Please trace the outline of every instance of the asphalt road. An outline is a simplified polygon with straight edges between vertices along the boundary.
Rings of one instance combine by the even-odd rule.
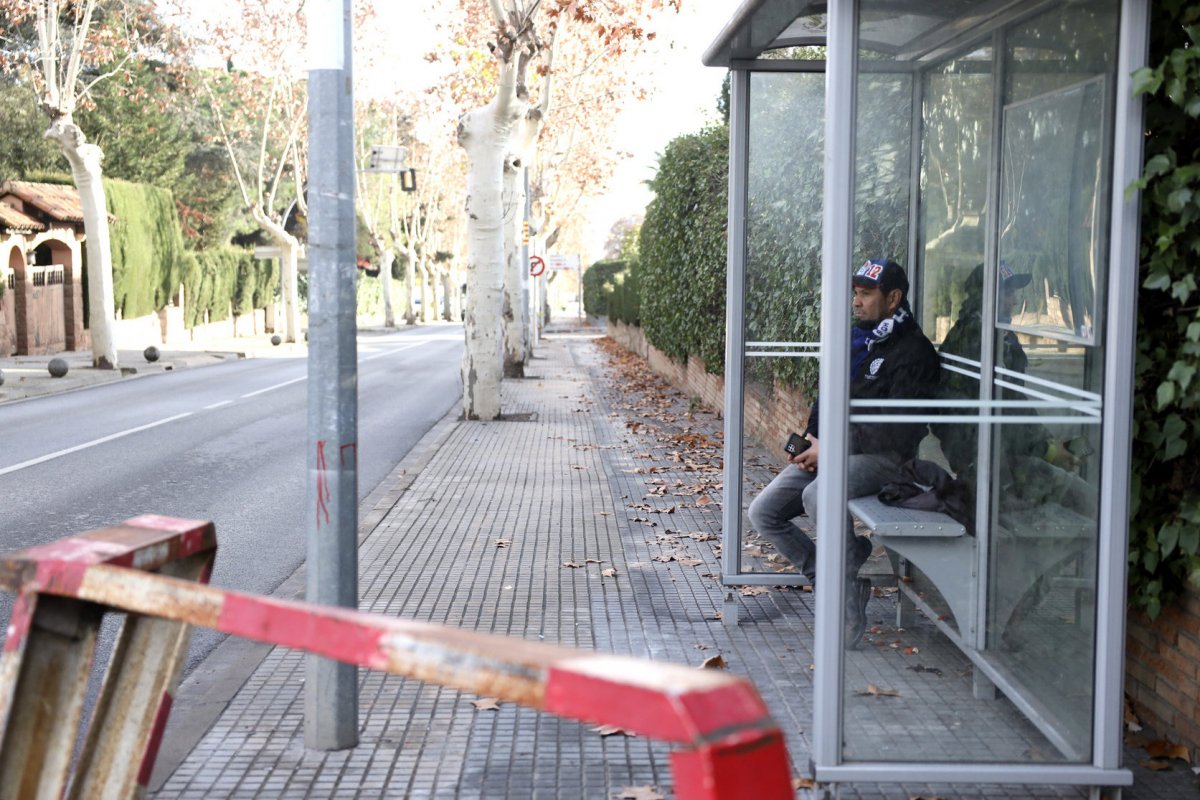
[[[249,359],[100,385],[86,390],[0,406],[0,551],[10,551],[116,523],[145,512],[215,521],[219,545],[212,585],[268,594],[299,567],[305,558],[307,360],[297,359]],[[436,327],[358,336],[359,500],[366,496],[460,398],[461,327]],[[221,641],[220,634],[196,630],[188,663],[189,671]],[[0,620],[8,620],[13,597],[0,592]]]

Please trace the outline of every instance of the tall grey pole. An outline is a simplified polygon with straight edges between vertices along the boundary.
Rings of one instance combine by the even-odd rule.
[[[351,58],[351,0],[308,0],[309,74],[308,288],[309,328],[308,388],[307,599],[313,603],[357,608],[357,384],[355,290],[354,127]],[[357,668],[315,656],[307,656],[305,696],[305,743],[308,748],[327,750],[348,748],[357,744]]]

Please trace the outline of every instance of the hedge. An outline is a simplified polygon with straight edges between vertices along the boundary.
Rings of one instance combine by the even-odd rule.
[[[640,283],[641,268],[638,261],[631,261],[625,270],[614,275],[606,285],[608,293],[608,316],[610,320],[615,320],[630,325],[641,326]]]
[[[627,264],[624,260],[596,261],[583,273],[583,293],[584,307],[587,314],[593,316],[607,316],[609,312],[609,296],[612,290],[612,278],[627,269]]]
[[[243,314],[268,305],[273,299],[279,284],[279,273],[276,261],[256,259],[251,250],[236,248],[222,248],[186,255],[183,280],[185,291],[185,326],[189,328],[204,323],[206,311],[209,323],[229,319],[230,313]]]
[[[728,127],[716,126],[696,134],[681,136],[668,144],[660,160],[658,172],[650,184],[656,195],[648,206],[640,234],[638,270],[639,314],[647,339],[666,354],[683,362],[692,354],[703,360],[710,371],[720,372],[723,364],[726,248],[724,237],[727,213]]]
[[[115,180],[104,180],[104,186],[109,213],[115,218],[110,227],[115,307],[125,319],[141,317],[155,312],[169,303],[183,277],[185,248],[174,199],[170,191],[147,185]]]

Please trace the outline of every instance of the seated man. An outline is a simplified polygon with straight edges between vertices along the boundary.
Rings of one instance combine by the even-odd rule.
[[[856,320],[851,330],[851,399],[923,399],[935,397],[940,370],[937,353],[914,320],[907,299],[909,284],[904,268],[890,260],[869,260],[854,273],[852,309]],[[817,405],[814,401],[804,437],[812,444],[807,450],[789,459],[789,464],[751,503],[748,513],[753,525],[785,558],[815,582],[815,543],[791,520],[805,513],[815,521],[820,444]],[[895,477],[901,464],[915,457],[919,443],[927,431],[922,423],[889,424],[856,422],[849,425],[847,476],[848,498],[874,494]],[[858,578],[858,572],[872,550],[869,540],[854,535],[852,520],[847,513],[847,568],[846,647],[857,648],[866,629],[865,611],[871,588],[869,580]]]

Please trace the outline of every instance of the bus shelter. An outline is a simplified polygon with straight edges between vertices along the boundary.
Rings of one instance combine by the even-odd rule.
[[[830,0],[745,0],[705,55],[705,64],[731,69],[723,570],[726,622],[737,624],[737,586],[795,584],[815,583],[813,766],[816,780],[825,786],[861,781],[1080,785],[1108,797],[1132,780],[1120,763],[1132,370],[1137,283],[1137,194],[1125,190],[1140,173],[1141,107],[1132,95],[1130,76],[1146,59],[1148,3],[1135,0]],[[869,259],[887,258],[907,269],[911,313],[938,351],[937,386],[919,397],[855,400],[850,385],[877,366],[869,354],[851,370],[851,272]],[[817,542],[815,564],[792,564],[762,538],[748,509],[761,488],[764,448],[784,469],[782,407],[796,405],[791,431],[803,431],[808,404],[820,404],[819,465],[813,498],[824,513],[792,522]],[[864,424],[893,431],[897,442],[919,427],[919,450],[888,495],[847,496]],[[851,572],[847,521],[873,546],[863,571]],[[865,636],[851,611],[869,579]]]

